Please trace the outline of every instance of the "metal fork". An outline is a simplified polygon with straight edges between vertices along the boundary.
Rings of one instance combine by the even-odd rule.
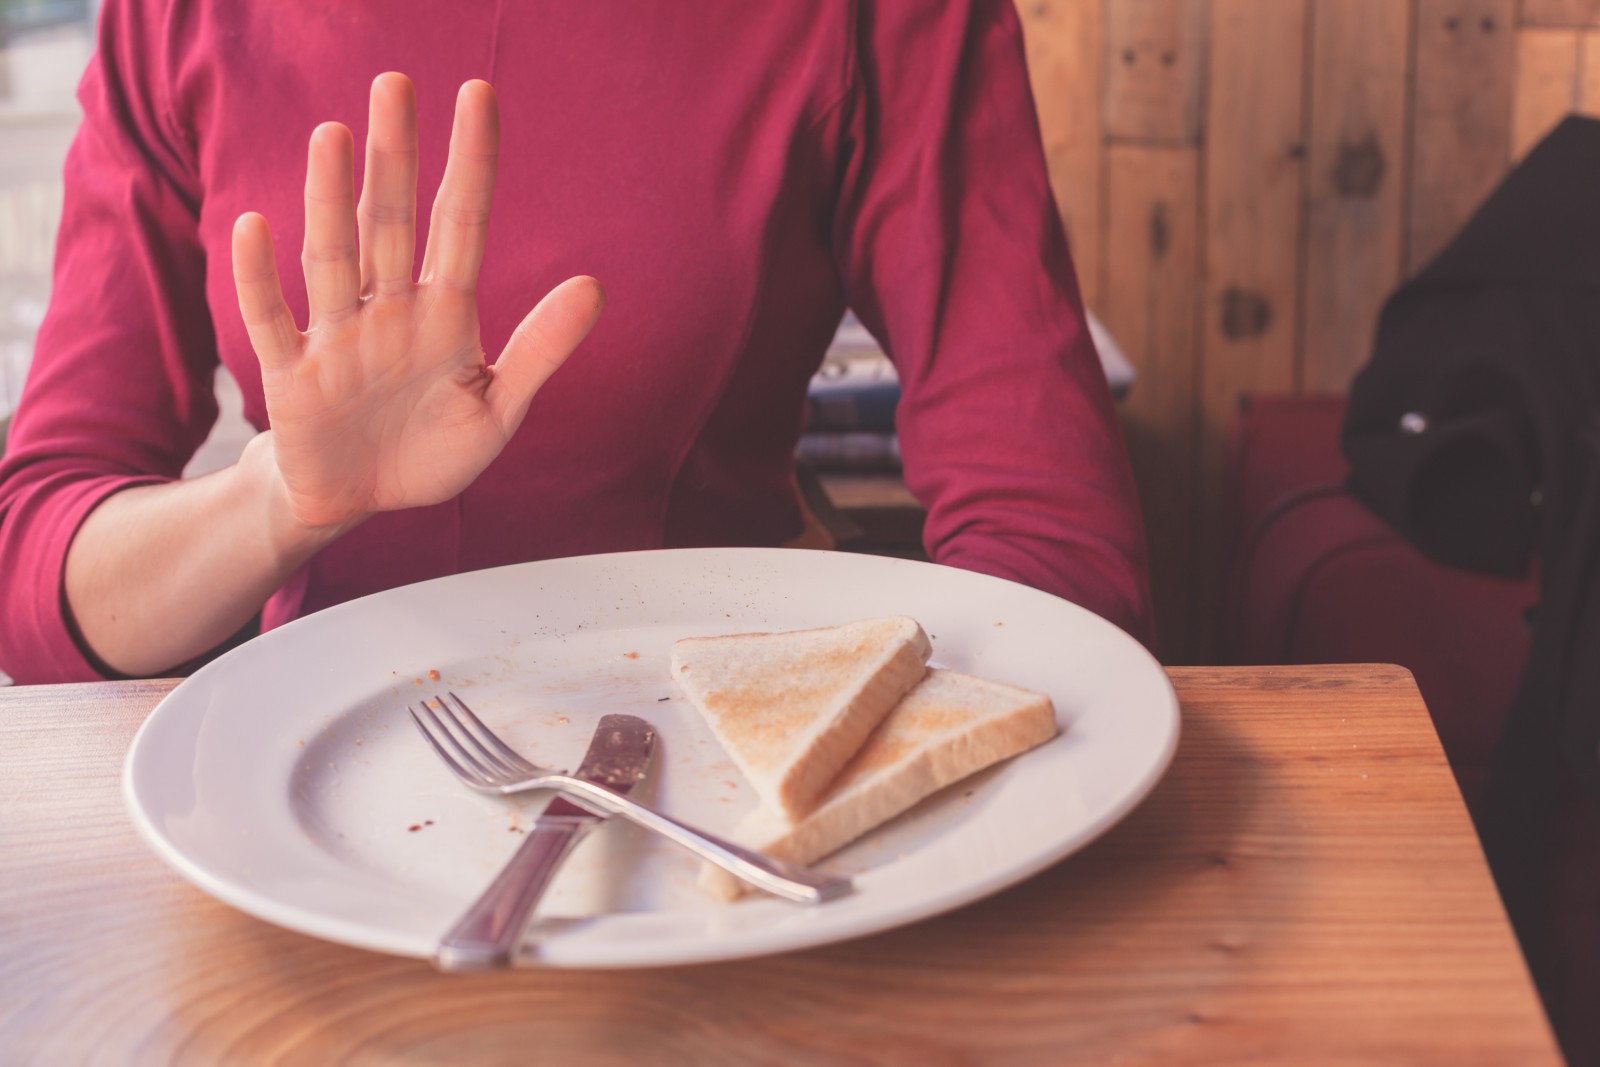
[[[759,854],[692,827],[608,789],[603,785],[534,765],[520,756],[487,727],[453,691],[447,699],[436,696],[422,702],[420,710],[407,706],[412,719],[441,760],[464,784],[479,792],[501,795],[544,789],[555,790],[580,807],[601,815],[619,815],[667,838],[757,888],[797,903],[818,904],[848,893],[853,886],[848,878],[823,874]]]

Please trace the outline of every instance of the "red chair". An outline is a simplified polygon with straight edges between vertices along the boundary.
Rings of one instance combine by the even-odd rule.
[[[1528,654],[1530,634],[1524,615],[1538,600],[1536,576],[1510,581],[1446,567],[1428,560],[1342,488],[1347,466],[1337,447],[1344,409],[1342,396],[1250,396],[1241,405],[1232,428],[1227,488],[1233,547],[1229,577],[1224,586],[1220,656],[1232,663],[1384,662],[1402,664],[1414,673],[1470,809],[1477,813],[1498,738]]]

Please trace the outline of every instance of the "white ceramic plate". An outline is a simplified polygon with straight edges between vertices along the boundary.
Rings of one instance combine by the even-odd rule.
[[[960,570],[881,557],[778,549],[650,551],[564,559],[469,573],[380,593],[324,611],[265,634],[198,671],[162,701],[135,737],[124,768],[125,801],[140,833],[160,856],[193,884],[249,914],[306,934],[381,952],[424,957],[520,841],[545,797],[510,802],[477,796],[455,782],[417,734],[403,707],[435,691],[453,690],[535,763],[576,766],[597,718],[608,711],[638,714],[659,728],[658,759],[638,796],[713,832],[728,831],[755,800],[668,676],[670,645],[683,636],[830,625],[885,614],[910,614],[931,634],[935,663],[1045,692],[1053,699],[1063,734],[1042,747],[948,789],[823,864],[855,877],[857,892],[821,907],[804,907],[765,897],[722,905],[695,889],[697,860],[615,818],[591,834],[563,866],[530,931],[523,953],[528,964],[579,967],[652,966],[744,957],[827,943],[911,922],[976,900],[1035,873],[1086,844],[1128,812],[1152,788],[1172,757],[1178,730],[1177,700],[1163,670],[1133,639],[1073,604],[1020,585]]]

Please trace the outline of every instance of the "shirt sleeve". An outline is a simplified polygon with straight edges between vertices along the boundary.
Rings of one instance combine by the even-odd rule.
[[[171,14],[139,0],[109,0],[101,14],[98,47],[78,90],[84,118],[65,165],[63,218],[57,244],[51,299],[0,468],[0,660],[0,667],[21,683],[89,680],[106,674],[78,642],[64,602],[63,579],[67,547],[86,515],[108,495],[134,485],[176,479],[217,418],[213,387],[217,356],[204,289],[205,261],[198,235],[199,190],[192,141],[173,119],[165,87]]]
[[[912,2],[862,3],[857,30],[853,84],[842,101],[846,157],[834,241],[847,300],[895,361],[903,385],[897,423],[908,489],[929,509],[924,544],[934,561],[1012,579],[1072,600],[1150,644],[1152,633],[1143,531],[1127,455],[1088,330],[1066,242],[1051,196],[1025,62],[1020,27],[1011,0]]]

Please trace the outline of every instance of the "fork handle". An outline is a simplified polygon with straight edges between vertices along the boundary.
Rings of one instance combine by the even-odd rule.
[[[822,903],[850,892],[853,885],[848,878],[829,875],[763,855],[692,827],[592,781],[563,774],[551,774],[542,784],[557,789],[576,805],[602,815],[618,815],[666,837],[755,887],[788,900],[806,904]]]
[[[541,817],[495,879],[442,939],[433,960],[439,969],[452,972],[496,970],[510,965],[532,912],[564,859],[596,820],[588,816],[571,817]]]

